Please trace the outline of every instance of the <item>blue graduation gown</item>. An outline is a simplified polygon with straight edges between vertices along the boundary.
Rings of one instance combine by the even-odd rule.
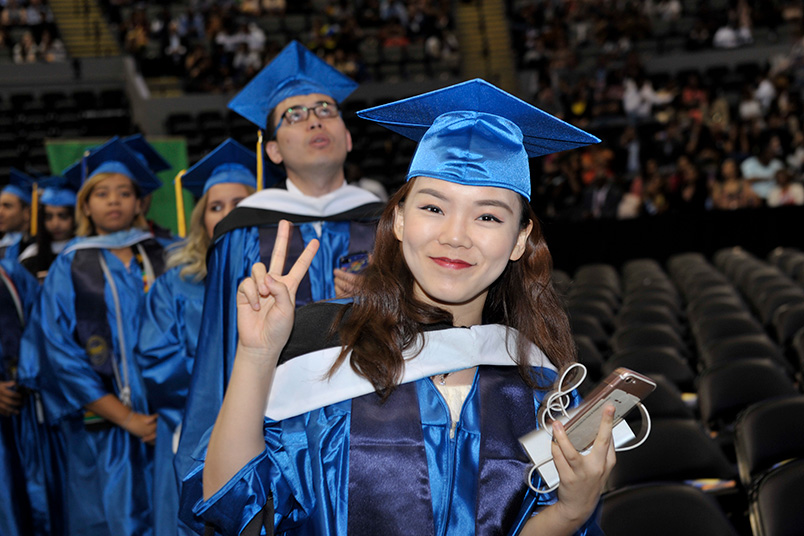
[[[204,295],[204,282],[181,278],[180,273],[183,266],[178,266],[171,269],[158,278],[146,298],[139,338],[137,356],[147,391],[150,410],[159,414],[154,464],[154,514],[155,536],[175,536],[181,524],[183,533],[191,533],[178,519],[179,484],[174,471],[174,436],[181,422],[188,391],[201,321]]]
[[[113,381],[111,389],[91,363],[87,351],[77,341],[77,313],[76,292],[71,271],[73,261],[83,241],[92,239],[77,238],[53,263],[44,284],[41,302],[42,313],[41,326],[45,343],[45,351],[41,359],[38,383],[42,391],[46,414],[51,421],[59,426],[65,445],[65,498],[68,515],[67,530],[69,534],[116,536],[152,534],[151,505],[152,473],[152,449],[136,437],[114,425],[89,430],[84,425],[84,406],[110,393],[121,397],[120,385]],[[127,375],[131,394],[131,407],[137,412],[148,413],[144,384],[134,354],[144,298],[143,273],[134,259],[128,268],[107,248],[92,249],[99,252],[106,262],[118,292],[127,360],[123,364],[114,303],[109,285],[104,282],[103,291],[107,322],[110,330],[112,359],[116,359],[122,376]],[[111,247],[136,232],[105,236],[104,241],[91,243]]]
[[[538,407],[557,374],[543,353],[533,346],[531,361],[535,380],[546,389],[532,390],[519,376],[508,348],[514,348],[515,333],[495,325],[443,329],[425,333],[421,353],[416,345],[404,354],[407,365],[400,385],[382,405],[368,382],[354,373],[347,363],[328,379],[322,379],[341,349],[323,336],[339,306],[330,303],[313,305],[298,312],[292,335],[281,356],[268,401],[264,426],[265,448],[206,502],[202,497],[202,474],[206,447],[198,447],[195,464],[183,483],[181,514],[186,523],[210,522],[226,535],[239,534],[273,494],[275,509],[274,523],[277,534],[312,535],[345,534],[489,535],[516,534],[536,510],[557,500],[555,492],[536,496],[529,491],[524,479],[529,461],[517,439],[537,426]],[[479,366],[452,436],[450,409],[429,377],[435,373],[466,368],[474,364]],[[581,536],[601,535],[595,513],[577,533]],[[573,393],[572,406],[580,400]]]
[[[13,536],[33,534],[33,517],[30,498],[26,492],[24,463],[23,456],[27,449],[36,448],[37,444],[30,444],[20,434],[20,427],[28,415],[26,408],[29,404],[25,403],[17,416],[0,416],[0,534]],[[18,298],[23,320],[18,321],[18,311],[10,290],[4,283],[0,283],[0,306],[3,310],[0,314],[0,329],[6,331],[0,339],[0,380],[5,381],[17,380],[17,360],[21,354],[19,346],[24,325],[30,322],[30,313],[39,291],[39,283],[27,270],[14,260],[9,258],[0,260],[0,267],[12,285]]]
[[[63,479],[65,465],[64,456],[65,452],[63,437],[58,427],[51,424],[47,418],[38,382],[41,365],[41,357],[44,353],[44,337],[40,327],[41,319],[41,300],[37,300],[34,304],[21,344],[21,355],[18,373],[18,383],[28,391],[27,400],[20,413],[18,432],[21,442],[28,447],[22,451],[22,462],[33,515],[33,534],[40,536],[56,536],[66,534],[65,521],[67,517],[65,510]]]
[[[176,472],[182,477],[192,465],[192,455],[206,430],[211,427],[220,408],[233,363],[237,339],[236,316],[236,294],[239,283],[249,274],[253,263],[262,261],[268,264],[273,245],[273,234],[280,219],[288,219],[294,223],[291,247],[286,263],[287,270],[306,244],[316,237],[320,240],[320,247],[297,296],[296,306],[335,297],[333,273],[341,256],[373,248],[374,227],[383,205],[374,195],[353,186],[345,186],[321,198],[307,198],[288,184],[287,189],[277,188],[264,190],[246,199],[216,227],[216,238],[209,254],[204,307],[198,346],[176,460]],[[245,215],[250,224],[244,227],[237,227],[238,217]]]
[[[273,493],[275,508],[274,524],[277,534],[312,535],[348,534],[348,508],[347,493],[357,489],[349,480],[351,400],[339,403],[278,422],[266,418],[264,425],[265,450],[246,465],[220,490],[207,501],[199,499],[203,466],[203,452],[184,484],[186,493],[194,495],[192,513],[215,525],[226,535],[239,534],[265,503],[269,491]],[[462,536],[476,533],[478,468],[480,464],[480,398],[477,377],[463,409],[454,437],[450,439],[450,419],[448,410],[432,382],[426,378],[415,382],[427,463],[429,491],[432,502],[432,534]],[[530,507],[539,508],[556,501],[555,493],[526,498],[523,471],[520,476],[523,490],[515,507],[530,500]],[[576,534],[580,536],[602,535],[594,515]],[[407,489],[399,489],[399,502],[387,505],[388,512],[405,513]],[[506,534],[518,527],[484,527],[478,534]],[[413,529],[414,521],[410,520],[412,532],[394,531],[390,521],[385,534],[419,533]],[[537,408],[543,394],[536,393]],[[374,478],[384,478],[379,471]]]
[[[17,232],[13,233],[6,233],[0,240],[0,259],[17,260],[22,251],[23,239],[22,233]]]

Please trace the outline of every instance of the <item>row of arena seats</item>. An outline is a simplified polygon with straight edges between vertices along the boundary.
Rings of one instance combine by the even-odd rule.
[[[804,363],[795,343],[804,339],[804,316],[792,312],[804,308],[804,289],[794,275],[804,263],[804,253],[794,250],[776,250],[764,261],[740,249],[718,250],[711,262],[697,252],[671,256],[665,267],[650,258],[627,261],[620,269],[604,264],[583,265],[572,274],[556,270],[553,282],[565,301],[580,360],[590,374],[580,388],[582,394],[617,367],[626,367],[653,377],[658,387],[644,402],[653,419],[649,439],[637,449],[621,452],[606,487],[603,502],[602,525],[607,534],[627,536],[640,534],[723,534],[764,536],[800,534],[804,513],[801,507],[804,484],[804,400],[800,387]],[[641,426],[638,415],[628,419],[634,428]]]
[[[45,138],[107,137],[118,134],[130,134],[133,126],[128,100],[123,89],[110,88],[99,90],[78,90],[70,92],[48,92],[38,95],[31,93],[12,94],[5,98],[0,95],[0,176],[7,176],[9,167],[24,169],[31,167],[44,173],[49,169],[44,143]]]

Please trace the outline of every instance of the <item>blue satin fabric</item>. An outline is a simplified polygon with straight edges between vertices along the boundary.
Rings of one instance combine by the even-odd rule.
[[[493,114],[471,111],[457,111],[443,114],[436,119],[421,140],[411,162],[406,180],[419,176],[431,177],[465,185],[499,187],[512,190],[530,200],[531,188],[528,155],[523,144],[523,133],[513,121]]]
[[[204,308],[197,351],[176,462],[176,473],[181,476],[186,475],[193,464],[192,454],[201,443],[203,435],[213,424],[221,405],[234,360],[237,340],[236,307],[236,294],[239,283],[250,274],[251,266],[257,262],[269,263],[275,235],[275,227],[249,228],[236,229],[225,234],[212,247],[208,262]],[[374,243],[365,244],[365,226],[353,226],[348,222],[322,221],[321,244],[311,267],[300,286],[296,303],[297,308],[307,303],[335,297],[333,271],[339,257],[355,251],[368,251]],[[311,223],[303,223],[293,227],[286,269],[294,262],[293,251],[300,253],[304,245],[317,236]]]
[[[368,535],[377,533],[431,535],[434,529],[432,501],[416,385],[411,383],[399,386],[384,403],[373,393],[352,400],[349,448],[348,534]]]
[[[146,387],[150,410],[159,414],[154,462],[154,490],[153,495],[155,535],[176,536],[179,523],[178,516],[179,484],[174,469],[173,435],[183,416],[191,375],[201,321],[204,295],[204,282],[184,279],[179,275],[183,265],[171,269],[158,278],[147,295],[143,312],[137,351],[137,357]]]
[[[355,417],[351,401],[346,401],[280,422],[265,420],[264,431],[266,449],[246,465],[220,490],[207,501],[202,500],[201,483],[205,448],[198,448],[196,464],[184,481],[181,516],[188,522],[197,516],[219,527],[223,534],[238,534],[260,510],[272,491],[275,503],[275,524],[277,533],[304,535],[346,534],[349,524],[348,495],[360,485],[349,481],[351,419]],[[463,536],[476,533],[483,534],[505,534],[522,525],[537,508],[555,502],[556,494],[546,494],[534,502],[525,496],[524,470],[512,485],[523,490],[513,500],[511,507],[520,516],[511,527],[491,527],[476,519],[478,500],[492,504],[496,497],[478,498],[477,485],[481,463],[481,390],[477,376],[463,409],[454,439],[449,437],[450,422],[449,409],[430,380],[419,380],[412,385],[418,405],[424,451],[426,455],[433,524],[429,532],[441,535]],[[408,516],[407,504],[421,499],[426,493],[417,484],[413,491],[400,487],[398,499],[387,507],[387,517],[399,516],[409,521],[409,527],[403,525],[400,533],[419,535],[415,509]],[[593,517],[576,536],[600,534]],[[531,410],[533,420],[543,393],[536,392]],[[512,449],[518,438],[509,437],[507,441]],[[486,488],[493,489],[493,482],[487,482]],[[552,371],[544,371],[546,375],[555,376]],[[392,525],[385,534],[393,534]]]
[[[182,425],[182,432],[174,468],[181,479],[192,466],[192,454],[205,432],[213,424],[222,403],[224,390],[235,354],[237,340],[236,323],[236,293],[239,283],[250,271],[250,267],[260,260],[260,249],[259,234],[256,228],[233,230],[222,236],[211,248],[208,258],[208,273],[205,283],[204,307],[196,355]]]
[[[349,252],[350,230],[350,223],[345,221],[341,222],[332,222],[326,221],[321,223],[321,237],[317,235],[313,224],[303,224],[298,226],[300,230],[305,245],[317,237],[320,241],[320,246],[312,262],[309,272],[309,278],[312,302],[335,297],[335,290],[333,270],[337,265],[338,259]]]
[[[30,438],[22,434],[21,427],[30,413],[26,411],[27,403],[17,416],[0,416],[0,534],[13,536],[33,534],[34,518],[30,497],[26,491],[25,451],[30,448],[36,448],[36,444],[27,443]],[[16,370],[12,370],[10,359],[19,357],[22,334],[17,310],[4,283],[0,283],[3,309],[0,313],[0,329],[6,330],[2,339],[6,344],[0,343],[0,380],[7,381],[16,379]],[[30,322],[30,313],[39,291],[39,285],[36,279],[23,267],[9,258],[0,260],[0,264],[13,284],[21,301],[25,323]]]
[[[49,424],[42,399],[47,395],[39,388],[40,370],[41,365],[40,357],[44,352],[44,341],[39,326],[41,319],[41,300],[37,300],[32,309],[28,325],[21,342],[21,356],[18,372],[18,383],[30,391],[18,419],[18,436],[26,447],[21,453],[21,460],[25,476],[25,483],[30,501],[33,515],[33,534],[44,536],[58,536],[66,533],[65,522],[66,517],[63,484],[65,447],[62,435],[57,427]]]
[[[102,379],[92,367],[85,351],[75,340],[77,298],[70,278],[74,251],[57,257],[50,269],[43,287],[38,337],[45,341],[44,350],[39,357],[39,373],[35,383],[41,391],[46,415],[51,423],[57,425],[64,439],[65,451],[65,506],[69,514],[66,529],[68,534],[123,536],[152,534],[150,497],[152,485],[152,449],[121,428],[114,426],[104,430],[88,431],[83,426],[84,406],[108,394]],[[122,313],[128,357],[127,367],[133,410],[148,414],[144,385],[134,354],[144,297],[141,268],[133,260],[128,270],[109,250],[99,250],[104,257],[117,287]],[[106,287],[106,306],[115,359],[120,359],[119,339],[111,291]],[[120,395],[115,385],[113,394]]]

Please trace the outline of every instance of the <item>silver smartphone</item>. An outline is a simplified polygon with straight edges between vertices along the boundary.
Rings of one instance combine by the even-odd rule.
[[[618,425],[632,409],[655,389],[656,383],[646,376],[626,368],[617,368],[588,394],[583,403],[573,417],[564,424],[568,438],[578,451],[585,451],[592,445],[597,435],[602,417],[602,411],[606,404],[614,405],[615,410],[613,426]]]

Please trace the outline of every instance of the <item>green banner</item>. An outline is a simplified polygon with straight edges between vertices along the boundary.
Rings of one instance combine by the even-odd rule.
[[[169,162],[173,169],[156,174],[164,185],[152,194],[152,201],[147,217],[158,224],[171,230],[174,234],[178,233],[175,192],[173,182],[176,174],[188,167],[186,139],[177,137],[156,137],[146,139],[164,159]],[[60,173],[65,169],[81,158],[86,150],[106,142],[107,139],[82,138],[69,140],[55,139],[45,139],[45,146],[51,171],[55,173]],[[184,189],[183,195],[186,218],[188,226],[194,203],[193,195]]]

